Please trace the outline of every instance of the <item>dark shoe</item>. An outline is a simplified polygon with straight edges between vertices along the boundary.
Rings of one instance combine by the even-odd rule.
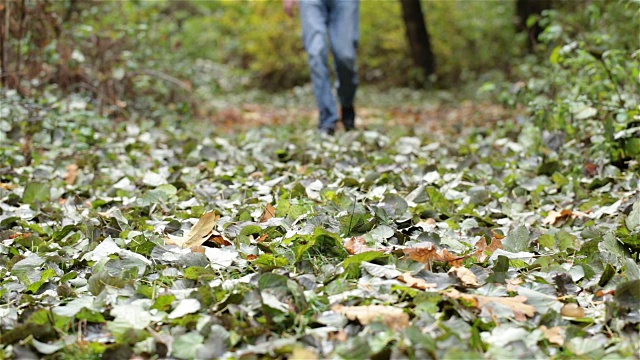
[[[354,107],[343,107],[342,110],[342,115],[341,120],[343,124],[346,131],[350,131],[355,129],[355,111]]]
[[[335,129],[333,128],[321,128],[323,127],[319,128],[319,132],[322,134],[331,135],[329,136],[334,135],[335,131]]]

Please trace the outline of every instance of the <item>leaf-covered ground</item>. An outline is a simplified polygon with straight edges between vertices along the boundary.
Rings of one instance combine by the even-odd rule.
[[[211,124],[143,121],[116,122],[99,117],[80,101],[54,103],[44,106],[8,98],[1,110],[0,169],[0,357],[80,359],[175,358],[350,358],[633,358],[639,356],[640,298],[640,270],[637,262],[640,245],[640,178],[636,161],[621,169],[587,156],[587,146],[518,122],[514,117],[469,127],[456,135],[455,121],[436,111],[430,121],[441,119],[441,133],[415,119],[426,113],[385,110],[376,123],[373,109],[363,115],[368,130],[321,137],[307,125],[258,126],[229,136]],[[239,110],[239,114],[258,113],[253,107]],[[474,109],[460,117],[473,118]]]

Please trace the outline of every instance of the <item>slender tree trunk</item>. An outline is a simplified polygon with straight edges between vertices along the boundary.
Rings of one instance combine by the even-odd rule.
[[[402,14],[406,30],[407,37],[411,50],[413,61],[416,67],[423,69],[426,75],[430,75],[435,73],[436,66],[435,59],[432,49],[431,44],[424,17],[420,0],[400,0],[402,8]]]
[[[516,15],[518,19],[518,23],[516,27],[519,32],[526,32],[528,36],[527,45],[529,52],[533,52],[537,43],[538,37],[544,29],[540,26],[538,20],[531,26],[528,25],[528,19],[532,16],[541,16],[543,11],[551,8],[552,0],[517,0],[516,5]]]
[[[9,36],[9,11],[10,1],[3,1],[0,5],[3,9],[0,12],[3,16],[0,17],[0,80],[0,84],[4,86],[7,82],[8,71],[7,70],[8,66],[7,61],[7,50],[6,48]]]

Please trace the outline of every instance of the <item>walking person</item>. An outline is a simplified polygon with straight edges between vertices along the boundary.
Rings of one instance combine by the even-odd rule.
[[[333,134],[339,118],[347,131],[355,129],[355,120],[354,99],[359,82],[357,72],[356,53],[359,37],[359,0],[283,0],[284,8],[288,15],[293,16],[295,8],[299,8],[302,25],[304,46],[307,53],[314,93],[316,98],[319,111],[319,129],[322,133]],[[341,108],[340,114],[334,97],[328,60],[329,49],[333,54],[337,79],[337,93]]]

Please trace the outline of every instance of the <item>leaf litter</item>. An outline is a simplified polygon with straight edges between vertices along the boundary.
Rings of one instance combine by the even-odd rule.
[[[525,348],[531,357],[574,357],[597,352],[612,357],[632,357],[638,350],[638,238],[640,211],[637,169],[605,169],[607,188],[594,187],[594,177],[569,165],[584,163],[583,147],[566,145],[561,152],[550,152],[500,126],[478,136],[467,135],[451,138],[439,133],[397,128],[384,130],[368,129],[323,139],[289,125],[249,129],[240,135],[217,136],[212,130],[140,122],[135,129],[69,108],[55,125],[69,138],[41,136],[40,155],[28,164],[20,162],[20,143],[7,138],[0,140],[4,163],[12,162],[15,172],[2,172],[0,191],[0,298],[0,341],[4,354],[30,354],[34,357],[69,357],[78,351],[112,357],[124,346],[133,357],[148,358],[156,355],[184,359],[240,358],[246,356],[278,358],[348,358],[381,356],[411,357],[423,350],[436,359],[456,356],[498,358]],[[537,173],[536,165],[551,155],[560,163],[555,174]]]

